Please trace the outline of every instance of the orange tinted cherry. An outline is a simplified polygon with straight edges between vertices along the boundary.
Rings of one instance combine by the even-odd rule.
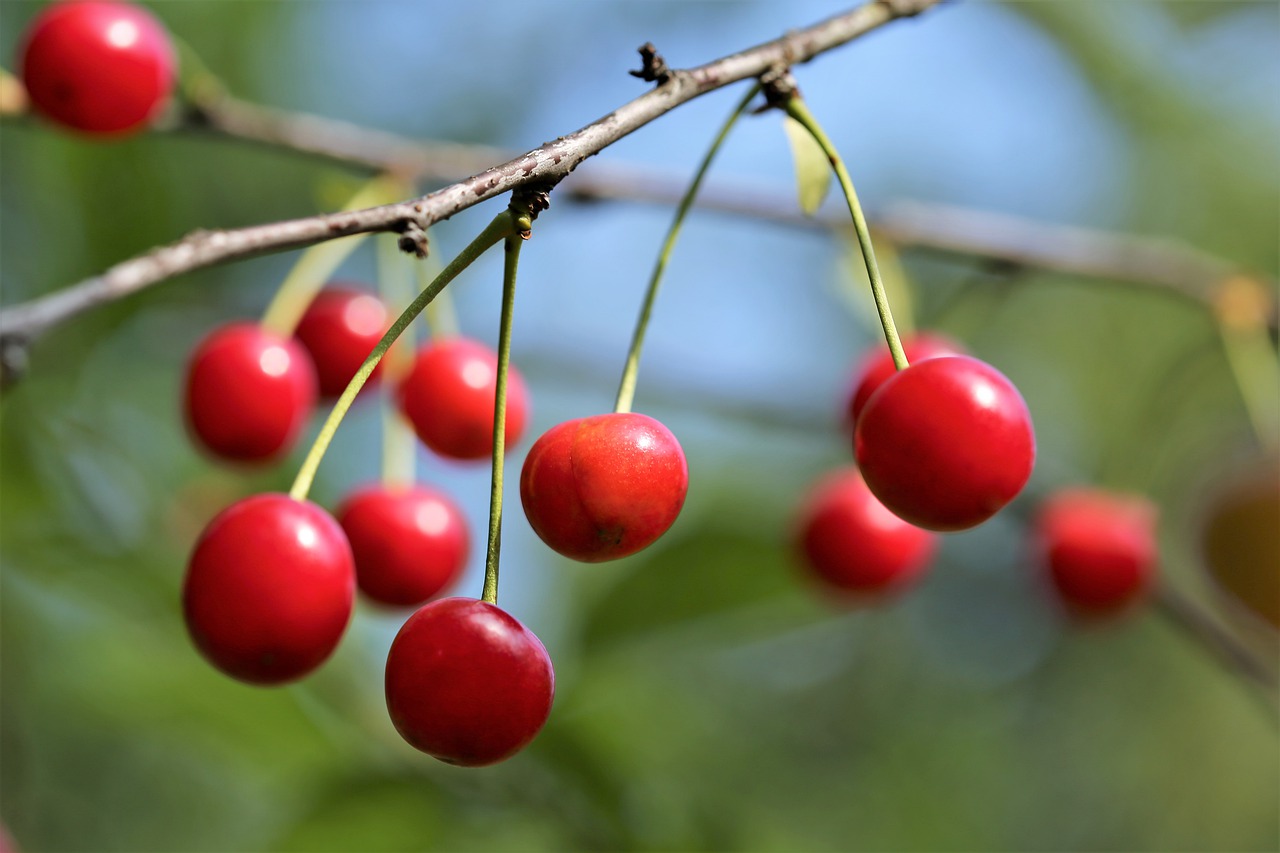
[[[666,427],[651,417],[634,413],[610,413],[563,422],[547,431],[530,449],[522,470],[520,488],[523,507],[531,526],[545,543],[561,554],[580,561],[595,562],[616,559],[642,550],[662,535],[677,518],[685,500],[688,484],[688,470],[682,447]]]

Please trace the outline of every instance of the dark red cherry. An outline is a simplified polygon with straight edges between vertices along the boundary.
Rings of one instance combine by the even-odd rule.
[[[882,343],[865,354],[854,376],[846,409],[848,426],[852,428],[870,396],[889,378],[897,371],[888,346]],[[924,332],[902,339],[904,352],[910,364],[939,356],[967,354],[964,347],[946,336],[937,333]]]
[[[254,684],[273,685],[295,680],[317,668],[335,649],[351,617],[356,577],[351,552],[342,530],[329,514],[314,504],[279,494],[259,494],[231,505],[211,521],[199,538],[189,562],[183,590],[183,610],[188,630],[198,649],[213,665],[231,677]]]
[[[202,341],[192,355],[186,375],[184,408],[187,425],[199,444],[214,455],[227,460],[252,462],[269,461],[289,452],[305,425],[316,401],[316,377],[310,358],[296,341],[273,334],[252,323],[236,323],[217,330]]]
[[[420,605],[457,581],[465,567],[469,549],[469,534],[463,512],[443,493],[418,485],[398,487],[375,485],[360,489],[348,497],[337,510],[336,516],[347,536],[354,554],[358,586],[367,597],[382,604],[399,607]]]
[[[970,528],[990,518],[1017,495],[1030,477],[1035,457],[1035,442],[1030,415],[1020,393],[1006,377],[990,365],[968,356],[946,356],[921,361],[895,373],[870,397],[860,415],[853,438],[857,464],[871,492],[896,516],[930,530],[950,531]]]
[[[914,583],[926,570],[936,551],[936,535],[908,523],[887,510],[870,492],[856,468],[849,466],[826,475],[815,485],[801,508],[797,528],[797,538],[804,565],[828,590],[860,600],[868,600],[896,592]]]
[[[481,342],[457,337],[433,341],[420,349],[409,372],[399,385],[399,405],[420,439],[429,448],[442,456],[463,460],[488,458],[492,452],[494,405],[496,395],[497,357],[495,352]],[[507,392],[505,440],[508,449],[521,438],[528,417],[529,399],[524,381],[513,365],[509,365]]]
[[[677,518],[685,500],[688,484],[688,471],[684,453],[675,437],[656,419],[637,413],[609,413],[564,422],[551,428],[533,444],[524,462],[520,485],[522,504],[531,526],[545,543],[561,554],[580,561],[595,562],[616,559],[640,551],[661,536]]]
[[[146,9],[129,3],[88,0],[81,2],[59,2],[48,5],[33,20],[19,49],[21,76],[33,107],[45,116],[68,127],[90,134],[123,134],[139,130],[164,106],[174,86],[176,61],[167,31]]]
[[[358,369],[387,330],[391,321],[384,303],[373,293],[341,286],[330,286],[318,293],[298,323],[294,335],[311,356],[315,366],[321,396],[332,399],[337,397],[343,392]],[[380,377],[382,366],[381,361],[362,388],[362,392],[375,384]]]
[[[1071,613],[1083,616],[1098,616],[1120,612],[1142,598],[1150,589],[1157,569],[1156,508],[1149,500],[1135,495],[1118,494],[1096,489],[1065,489],[1052,495],[1039,507],[1034,526],[1037,553],[1060,600]]]
[[[484,766],[508,759],[535,738],[549,716],[554,696],[554,675],[551,662],[539,638],[499,607],[478,600],[454,597],[430,602],[414,613],[402,627],[390,647],[385,672],[386,701],[392,724],[408,743],[442,761],[461,766]]]

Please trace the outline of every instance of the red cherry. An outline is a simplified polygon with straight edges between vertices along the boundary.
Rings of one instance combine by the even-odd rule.
[[[375,294],[343,287],[330,287],[318,293],[297,325],[294,335],[309,353],[315,365],[321,396],[334,399],[343,392],[358,369],[390,326],[387,308]],[[382,366],[381,361],[362,388],[362,393],[378,381]]]
[[[876,597],[901,590],[919,579],[936,552],[936,535],[904,521],[886,509],[870,492],[856,467],[849,466],[829,474],[817,483],[801,509],[798,526],[798,541],[805,565],[828,589],[861,597]]]
[[[450,338],[432,342],[420,349],[410,370],[399,386],[400,407],[427,448],[443,456],[464,460],[488,458],[492,450],[494,407],[496,392],[497,354],[480,342],[463,338]],[[529,406],[528,392],[522,378],[512,364],[508,371],[505,440],[508,449],[520,439],[527,421]]]
[[[533,444],[523,465],[520,487],[522,503],[531,526],[546,544],[561,554],[587,563],[618,559],[645,548],[661,536],[677,518],[685,500],[688,484],[688,470],[684,454],[676,438],[657,420],[637,413],[610,413],[563,422],[551,428]]]
[[[49,5],[32,21],[19,52],[21,75],[32,105],[45,116],[71,128],[92,134],[123,134],[141,129],[166,102],[174,86],[176,61],[170,39],[164,27],[147,10],[129,3],[88,0],[81,2],[60,2]]]
[[[311,502],[297,501],[284,494],[259,494],[235,503],[216,516],[202,532],[190,559],[183,589],[183,609],[188,630],[199,650],[213,665],[231,677],[254,684],[280,684],[300,678],[318,667],[335,649],[349,621],[353,609],[355,574],[351,550],[341,529],[329,514]]]
[[[336,511],[337,519],[348,537],[354,555],[359,589],[370,599],[391,606],[418,606],[457,580],[465,567],[469,549],[469,533],[461,510],[445,494],[417,485],[399,488],[376,485],[363,488],[349,496]]]
[[[887,508],[906,521],[930,530],[951,531],[970,528],[990,518],[1018,494],[1029,479],[1035,460],[1035,442],[1030,416],[1022,397],[1010,381],[992,366],[968,356],[945,356],[922,361],[896,373],[870,397],[859,418],[854,435],[855,457],[869,489]]]
[[[461,766],[482,766],[506,760],[533,740],[548,718],[554,697],[554,670],[544,647],[533,633],[500,608],[478,600],[454,597],[430,602],[414,613],[402,627],[390,647],[385,672],[386,701],[391,722],[408,743],[442,761]]]
[[[890,350],[882,343],[865,354],[854,377],[847,406],[847,424],[852,428],[870,396],[889,378],[897,372]],[[903,349],[909,363],[913,364],[919,361],[942,356],[967,354],[964,347],[946,336],[937,333],[923,332],[902,340]]]
[[[299,436],[316,402],[316,377],[310,358],[296,341],[278,336],[252,323],[236,323],[214,331],[195,349],[186,376],[184,407],[187,424],[198,442],[214,455],[233,461],[269,461],[287,452]]]
[[[1157,510],[1150,500],[1137,496],[1116,494],[1094,489],[1067,489],[1054,494],[1041,505],[1034,522],[1037,552],[1060,599],[1071,613],[1081,616],[1098,616],[1121,611],[1142,597],[1149,590],[1156,571],[1158,555],[1156,535]]]

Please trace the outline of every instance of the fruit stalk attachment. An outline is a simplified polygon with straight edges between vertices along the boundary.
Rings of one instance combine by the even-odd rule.
[[[490,505],[485,570],[481,601],[496,605],[498,581],[502,516],[506,418],[506,401],[510,356],[510,340],[519,254],[523,241],[528,238],[533,216],[514,210],[514,204],[509,213],[515,225],[515,232],[507,235],[504,244],[503,290],[498,341],[494,411]]]
[[[901,370],[909,365],[890,310],[884,284],[875,256],[868,225],[850,177],[842,159],[799,95],[792,93],[780,103],[788,116],[796,120],[813,138],[826,155],[843,191],[852,219],[855,232],[866,266],[875,304],[887,343],[897,369]]]
[[[761,89],[757,83],[742,98],[722,126],[706,153],[679,204],[656,261],[637,320],[621,379],[614,409],[616,413],[630,413],[636,388],[639,360],[644,338],[663,275],[686,216],[692,205],[714,158],[734,125],[751,101]]]

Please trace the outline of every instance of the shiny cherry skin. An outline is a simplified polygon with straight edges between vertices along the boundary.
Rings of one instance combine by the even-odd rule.
[[[532,741],[548,718],[554,698],[554,675],[551,662],[541,641],[520,622],[496,606],[475,599],[455,597],[436,600],[421,607],[403,625],[390,647],[385,670],[386,703],[392,724],[410,745],[446,763],[471,767],[489,765],[508,759]]]
[[[321,397],[332,399],[341,395],[358,369],[388,329],[392,319],[383,302],[375,294],[344,286],[330,286],[318,293],[298,323],[294,335],[310,355],[315,365]],[[381,361],[362,388],[361,393],[375,384],[380,377],[382,366]]]
[[[1095,489],[1076,488],[1059,491],[1041,503],[1034,522],[1036,550],[1056,594],[1069,613],[1083,617],[1105,616],[1123,611],[1143,598],[1150,589],[1157,571],[1158,553],[1156,538],[1157,510],[1147,498]]]
[[[341,528],[327,512],[311,502],[297,501],[285,494],[265,493],[239,501],[218,514],[203,531],[190,558],[182,594],[185,625],[200,652],[217,668],[237,680],[260,685],[275,685],[293,681],[313,671],[333,653],[352,615],[355,587],[355,571],[351,550]]]
[[[187,426],[200,445],[215,456],[233,462],[270,462],[290,451],[315,407],[317,384],[312,360],[296,341],[275,335],[252,323],[235,323],[216,330],[197,346],[188,366],[185,386],[184,409]]]
[[[461,460],[487,459],[492,453],[494,408],[497,374],[497,354],[479,341],[458,337],[432,341],[420,349],[409,372],[399,385],[399,404],[421,441],[438,455]],[[508,366],[505,442],[508,450],[520,439],[528,419],[529,395],[523,379],[513,365]]]
[[[520,485],[521,500],[531,527],[548,546],[563,555],[586,563],[619,559],[645,548],[665,533],[681,512],[688,488],[688,468],[682,448],[668,429],[654,418],[635,413],[610,413],[562,422],[544,433],[530,449],[522,469]]]
[[[92,0],[48,4],[30,25],[20,49],[19,68],[32,105],[43,115],[63,125],[88,134],[121,135],[140,130],[166,104],[175,84],[176,58],[167,30],[144,8],[128,3]]]
[[[848,428],[852,428],[870,396],[888,379],[897,372],[888,346],[882,343],[864,356],[854,376],[846,408]],[[931,358],[947,355],[968,354],[962,345],[941,334],[929,332],[924,332],[903,338],[902,343],[907,360],[911,364]]]
[[[335,515],[347,536],[354,554],[358,587],[365,596],[378,603],[394,607],[418,606],[456,582],[464,570],[470,547],[470,538],[465,518],[455,503],[442,493],[420,485],[393,486],[371,485],[355,491],[342,502]]]
[[[887,510],[870,492],[856,467],[849,466],[828,474],[815,485],[802,506],[797,526],[797,543],[805,567],[827,590],[851,601],[872,601],[903,590],[918,580],[929,566],[937,547],[936,535],[906,522]]]
[[[1021,491],[1031,475],[1035,457],[1035,440],[1029,411],[1016,387],[994,367],[970,356],[947,356],[924,360],[896,373],[869,398],[854,431],[854,450],[857,463],[871,492],[897,516],[929,530],[952,531],[974,527],[995,514]]]

